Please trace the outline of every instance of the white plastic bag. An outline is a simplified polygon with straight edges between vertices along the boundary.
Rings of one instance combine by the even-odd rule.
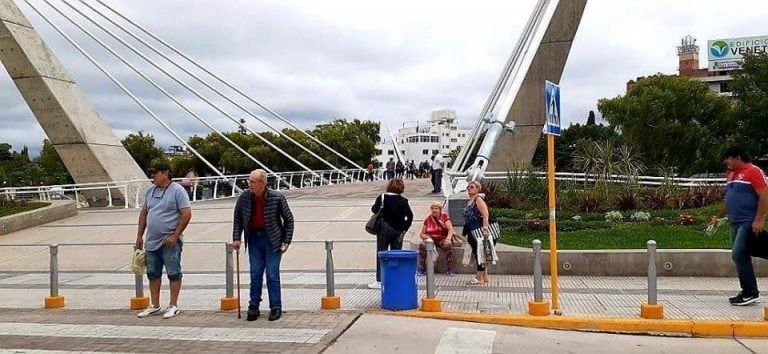
[[[142,275],[146,273],[146,252],[142,249],[135,249],[132,254],[131,261],[131,269],[133,273],[138,275]]]

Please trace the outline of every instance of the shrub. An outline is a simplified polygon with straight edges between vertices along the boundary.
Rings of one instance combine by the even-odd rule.
[[[679,222],[683,225],[690,225],[694,223],[695,223],[695,219],[694,215],[688,213],[684,213],[679,216]]]
[[[638,209],[638,194],[635,190],[627,188],[618,192],[616,199],[616,205],[617,210],[623,211],[632,210]]]
[[[616,223],[621,222],[624,220],[624,215],[619,211],[610,211],[605,214],[605,221],[608,222],[612,222]]]
[[[651,214],[647,212],[639,211],[637,211],[630,216],[630,220],[638,222],[647,221],[651,220]]]
[[[656,188],[645,190],[645,194],[642,196],[643,204],[644,208],[650,210],[658,210],[665,209],[668,203],[671,198],[671,194],[667,188]]]
[[[580,193],[579,204],[579,211],[588,213],[592,212],[596,212],[600,210],[600,202],[596,196],[589,190],[585,190]]]
[[[485,195],[485,200],[490,208],[509,208],[513,207],[511,196],[507,193],[501,188],[499,183],[493,182],[489,182],[483,186],[483,192]]]

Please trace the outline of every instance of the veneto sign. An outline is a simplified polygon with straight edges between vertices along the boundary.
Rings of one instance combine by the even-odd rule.
[[[708,41],[709,71],[720,71],[740,69],[744,54],[752,53],[759,54],[768,52],[768,36],[760,36],[756,37],[750,37],[712,40]]]

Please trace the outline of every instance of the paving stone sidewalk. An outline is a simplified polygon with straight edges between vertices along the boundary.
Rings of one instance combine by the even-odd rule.
[[[0,349],[81,351],[138,352],[236,353],[245,352],[270,353],[319,353],[325,348],[358,318],[360,312],[337,311],[329,313],[298,311],[288,311],[280,321],[270,322],[262,318],[252,323],[237,318],[234,312],[206,311],[185,311],[176,318],[165,320],[159,316],[140,319],[131,310],[55,310],[49,311],[22,309],[0,309]]]
[[[728,303],[727,298],[735,294],[739,284],[736,278],[709,278],[663,277],[658,280],[659,300],[665,307],[666,319],[693,319],[755,321],[763,321],[763,304],[735,308]],[[647,299],[647,280],[643,277],[584,277],[566,276],[560,278],[561,307],[565,315],[635,318],[639,316],[640,304]],[[503,313],[526,314],[528,300],[532,299],[532,280],[531,276],[494,275],[489,286],[466,286],[472,275],[461,274],[454,277],[436,275],[437,296],[443,300],[443,311],[477,313]],[[126,309],[134,292],[134,276],[128,273],[61,273],[59,294],[66,296],[66,309]],[[0,308],[15,309],[34,309],[42,307],[43,298],[48,294],[48,275],[44,273],[0,273]],[[320,298],[325,295],[325,274],[321,272],[284,272],[282,276],[284,309],[291,311],[318,311],[320,304]],[[218,311],[220,298],[225,295],[225,278],[223,273],[197,273],[185,275],[180,303],[182,310],[197,310]],[[336,294],[341,297],[343,310],[364,311],[380,308],[380,291],[366,288],[375,275],[371,272],[343,272],[336,274]],[[249,283],[243,275],[242,286],[243,305],[247,303]],[[419,297],[425,296],[424,277],[418,277]],[[760,288],[768,289],[768,278],[760,278]],[[549,298],[549,280],[545,279],[545,297]],[[262,308],[266,309],[266,286],[264,288]],[[162,299],[167,299],[167,292],[164,288]]]

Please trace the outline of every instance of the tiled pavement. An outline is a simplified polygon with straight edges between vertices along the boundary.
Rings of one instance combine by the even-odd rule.
[[[735,278],[658,278],[659,301],[664,304],[666,317],[672,319],[715,319],[719,320],[758,321],[763,319],[763,306],[732,307],[727,302],[727,297],[732,296],[739,285]],[[645,277],[577,277],[567,276],[560,279],[561,307],[565,315],[619,317],[638,317],[641,303],[647,300]],[[525,314],[527,307],[527,301],[532,298],[532,280],[530,276],[492,275],[492,284],[485,286],[465,286],[472,275],[462,274],[454,277],[436,275],[436,286],[445,311],[481,313],[508,313]],[[66,309],[127,309],[130,297],[134,294],[134,276],[128,273],[61,273],[59,294],[66,296]],[[37,309],[42,307],[43,298],[48,294],[48,275],[43,273],[9,273],[0,276],[0,308],[15,309]],[[325,295],[325,274],[318,272],[286,272],[282,274],[283,290],[283,308],[289,311],[318,311],[320,304],[320,298]],[[220,297],[225,296],[224,275],[220,273],[197,273],[185,275],[180,304],[183,310],[217,311]],[[379,308],[381,292],[365,287],[373,278],[373,272],[341,272],[336,274],[336,294],[341,297],[343,310],[362,311]],[[244,305],[248,294],[249,284],[246,276],[242,276],[242,293]],[[418,277],[420,297],[425,295],[424,277]],[[768,278],[760,278],[761,288],[768,289]],[[262,308],[266,309],[266,286],[264,288]],[[545,297],[549,297],[548,291],[549,281],[545,279]],[[167,293],[164,289],[161,299],[167,299]]]
[[[269,322],[263,319],[248,323],[243,319],[238,320],[234,312],[202,311],[186,311],[174,319],[165,320],[158,316],[138,320],[133,311],[125,310],[62,310],[46,311],[19,309],[0,309],[0,348],[19,350],[48,350],[101,352],[171,352],[218,353],[257,352],[266,353],[275,352],[316,353],[322,351],[358,317],[360,313],[341,311],[331,313],[309,312],[286,312],[281,321]]]

